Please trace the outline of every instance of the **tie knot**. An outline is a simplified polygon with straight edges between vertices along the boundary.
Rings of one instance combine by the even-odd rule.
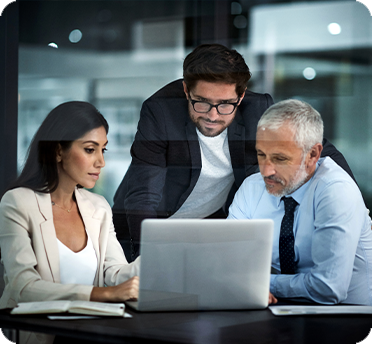
[[[285,213],[290,212],[292,212],[293,213],[295,209],[298,204],[292,197],[282,197],[283,202],[284,200],[285,209]]]

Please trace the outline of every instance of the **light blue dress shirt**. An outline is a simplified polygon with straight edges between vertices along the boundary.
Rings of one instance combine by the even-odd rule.
[[[305,298],[315,302],[326,304],[342,303],[372,305],[372,239],[371,222],[359,189],[349,175],[330,158],[326,157],[319,160],[313,177],[305,184],[290,195],[299,203],[295,211],[294,226],[296,274],[292,275],[271,275],[270,290],[276,297],[287,298]],[[284,214],[284,203],[280,198],[267,193],[261,174],[257,173],[247,178],[237,192],[230,208],[228,219],[262,219],[269,218],[274,220],[274,232],[272,266],[280,272],[279,251],[279,238],[281,222]]]

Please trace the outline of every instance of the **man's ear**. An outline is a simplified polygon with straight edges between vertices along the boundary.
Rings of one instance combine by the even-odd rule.
[[[308,160],[307,165],[308,167],[312,167],[315,166],[315,165],[319,159],[320,158],[323,147],[321,143],[317,143],[312,147],[308,153]]]
[[[188,98],[189,94],[188,96],[188,90],[185,82],[183,80],[182,84],[183,82],[183,89],[187,99],[190,99]]]
[[[245,93],[247,89],[246,87],[242,95],[240,96],[238,106],[239,106],[245,95]]]

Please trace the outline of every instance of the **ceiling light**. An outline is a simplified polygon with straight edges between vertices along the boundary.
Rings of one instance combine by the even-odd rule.
[[[82,36],[82,32],[78,29],[76,29],[72,31],[71,32],[69,36],[69,39],[71,43],[77,43],[81,40]]]
[[[316,76],[316,72],[313,68],[309,67],[308,67],[303,70],[303,76],[308,80],[313,80]]]
[[[247,21],[246,17],[242,15],[239,15],[235,17],[233,23],[235,27],[239,29],[243,29],[247,27]]]
[[[330,23],[328,26],[328,30],[330,34],[335,35],[337,35],[341,33],[341,26],[337,23]]]
[[[238,15],[242,13],[242,8],[240,3],[236,2],[232,2],[231,5],[231,14],[234,15]]]

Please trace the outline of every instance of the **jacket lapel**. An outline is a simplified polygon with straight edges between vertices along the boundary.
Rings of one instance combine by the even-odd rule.
[[[238,108],[235,118],[228,128],[228,134],[229,148],[232,165],[234,173],[235,181],[238,181],[239,185],[245,178],[245,143],[245,128],[241,120],[241,114]]]
[[[180,198],[177,205],[176,212],[189,196],[191,192],[194,188],[199,178],[202,166],[200,147],[197,134],[195,125],[188,116],[185,128],[187,140],[189,147],[190,154],[191,160],[191,171],[190,184],[187,190],[183,194]]]
[[[50,268],[53,279],[55,283],[60,283],[60,268],[59,255],[55,253],[58,252],[58,247],[55,229],[53,221],[53,215],[52,210],[51,199],[50,194],[39,193],[35,193],[39,208],[40,212],[46,221],[40,223],[40,228],[46,254]]]
[[[191,161],[192,165],[192,173],[196,172],[197,173],[196,177],[192,175],[192,179],[194,178],[198,179],[202,165],[201,158],[200,147],[197,134],[195,124],[191,121],[190,117],[186,124],[186,134],[190,150]]]
[[[43,242],[53,279],[55,283],[60,283],[60,264],[58,251],[58,247],[56,234],[53,219],[51,200],[50,194],[35,193],[40,211],[45,220],[45,221],[40,224],[41,234],[43,238]],[[76,201],[85,226],[85,228],[92,241],[97,257],[98,262],[100,262],[99,236],[100,230],[100,217],[94,218],[96,211],[96,209],[92,202],[88,199],[76,188],[75,193]],[[97,272],[96,276],[98,276],[98,268]]]
[[[97,278],[98,271],[100,267],[100,262],[101,262],[100,258],[99,239],[100,230],[101,226],[101,219],[98,214],[95,206],[79,189],[75,189],[75,195],[78,207],[84,223],[86,231],[90,237],[92,241],[97,257],[98,263],[98,267],[96,276]]]

